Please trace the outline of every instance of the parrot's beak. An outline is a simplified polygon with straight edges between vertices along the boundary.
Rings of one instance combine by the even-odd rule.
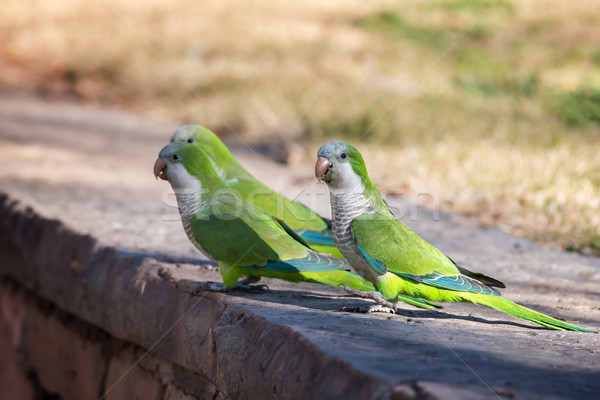
[[[319,157],[315,166],[315,175],[319,181],[330,182],[331,178],[331,169],[332,165],[330,161],[323,157]]]
[[[155,161],[153,172],[154,170],[154,175],[157,179],[160,178],[164,180],[168,180],[166,173],[167,164],[159,158]]]

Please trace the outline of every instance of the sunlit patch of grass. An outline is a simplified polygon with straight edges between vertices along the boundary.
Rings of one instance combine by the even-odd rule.
[[[497,80],[486,80],[469,75],[457,77],[456,83],[458,87],[469,91],[473,91],[488,96],[510,95],[517,97],[531,97],[537,94],[539,87],[539,78],[536,76],[531,76],[521,79],[515,79],[510,77],[504,76]]]
[[[356,23],[357,26],[388,35],[391,39],[410,40],[422,45],[430,46],[436,49],[447,47],[451,44],[452,37],[446,32],[442,30],[424,26],[420,24],[410,22],[398,12],[389,11],[380,11],[360,19]]]
[[[346,140],[357,140],[372,128],[378,132],[381,131],[385,124],[380,125],[376,124],[379,114],[372,110],[365,110],[363,113],[347,115],[331,115],[327,118],[318,122],[317,126],[308,116],[302,120],[305,122],[304,127],[303,136],[311,140],[317,140],[324,137],[333,137],[343,133]]]
[[[559,115],[570,125],[579,126],[584,126],[591,123],[600,124],[600,90],[591,88],[582,89],[560,94],[556,96],[557,106]]]
[[[591,250],[596,252],[596,253],[600,254],[600,236],[596,233],[594,233],[590,235],[588,246]]]
[[[494,8],[499,11],[509,13],[513,11],[513,6],[511,2],[502,0],[503,1],[496,2],[496,0],[489,0],[485,1],[479,0],[451,0],[447,1],[442,1],[436,6],[451,11],[467,11],[477,13],[482,13],[486,11],[495,4]]]
[[[591,232],[587,232],[579,237],[575,237],[565,244],[564,248],[568,251],[573,252],[591,252],[595,254],[600,254],[600,237],[596,231]]]

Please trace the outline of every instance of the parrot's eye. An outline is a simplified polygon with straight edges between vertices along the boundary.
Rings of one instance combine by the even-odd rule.
[[[187,141],[189,143],[193,143],[196,141],[192,138],[188,138]]]
[[[181,156],[177,154],[173,154],[171,158],[172,158],[173,161],[178,161],[181,157]]]
[[[347,154],[344,152],[340,154],[340,159],[345,159],[347,158]]]

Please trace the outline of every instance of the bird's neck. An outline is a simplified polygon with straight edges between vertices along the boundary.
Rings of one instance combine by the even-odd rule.
[[[362,185],[358,185],[343,191],[330,191],[330,198],[332,214],[332,219],[341,221],[349,217],[352,219],[364,212],[368,209],[369,205],[368,199],[364,194]]]
[[[360,275],[374,283],[376,278],[368,275],[368,268],[363,268],[361,255],[355,245],[350,228],[353,220],[358,216],[370,210],[369,198],[363,194],[363,189],[356,188],[355,190],[330,192],[330,196],[332,219],[332,230],[334,242],[339,250],[352,266]]]
[[[369,199],[364,194],[364,189],[361,184],[351,187],[344,191],[338,190],[334,191],[330,191],[330,198],[332,218],[332,230],[334,235],[334,239],[345,240],[348,234],[351,221],[356,217],[361,214],[369,211]]]
[[[375,212],[382,213],[391,213],[379,193],[375,188],[366,195],[362,185],[359,187],[351,187],[350,190],[330,192],[330,198],[332,218],[332,228],[333,236],[337,246],[345,257],[349,257],[343,251],[342,247],[352,247],[353,240],[350,229],[351,222],[358,216],[365,213],[371,213]]]
[[[207,200],[199,180],[195,179],[190,181],[189,184],[184,187],[178,188],[173,188],[176,196],[179,211],[184,229],[189,239],[193,242],[193,235],[191,227],[191,219],[196,213],[207,207]]]

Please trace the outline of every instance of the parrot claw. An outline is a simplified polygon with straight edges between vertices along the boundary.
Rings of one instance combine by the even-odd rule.
[[[237,285],[250,285],[259,282],[261,278],[259,277],[249,277],[245,279],[238,282]]]
[[[394,304],[384,299],[381,293],[376,291],[363,291],[355,289],[343,284],[339,285],[339,287],[359,297],[373,299],[377,304],[367,308],[373,308],[373,311],[357,311],[360,312],[390,312],[395,313],[395,308]]]
[[[395,314],[395,309],[387,307],[380,304],[373,304],[368,306],[354,307],[343,306],[340,310],[346,312],[367,313],[373,313],[378,312]]]
[[[251,285],[250,283],[258,282],[257,281],[261,278],[255,279],[257,278],[250,278],[245,280],[241,281],[236,284],[235,290],[238,290],[250,292],[265,292],[269,291],[269,287],[268,286],[263,284],[257,285]]]

